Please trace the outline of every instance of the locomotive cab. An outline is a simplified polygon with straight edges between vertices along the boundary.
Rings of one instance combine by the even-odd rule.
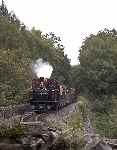
[[[57,84],[59,84],[55,81],[51,79],[45,79],[42,77],[35,79],[32,80],[32,95],[30,101],[30,103],[33,107],[35,111],[41,110],[45,111],[52,108],[56,107],[56,103],[58,102],[59,98],[59,89],[57,89]]]

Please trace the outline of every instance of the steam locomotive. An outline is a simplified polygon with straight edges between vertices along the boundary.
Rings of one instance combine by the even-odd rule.
[[[75,101],[75,89],[69,89],[67,88],[63,85],[59,84],[56,80],[52,79],[49,79],[42,77],[35,79],[32,80],[32,87],[30,93],[30,104],[32,105],[32,109],[36,112],[45,112],[51,110],[58,110],[58,109]]]

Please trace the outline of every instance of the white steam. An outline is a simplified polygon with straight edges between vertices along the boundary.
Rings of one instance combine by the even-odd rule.
[[[50,77],[51,75],[53,70],[52,66],[47,62],[43,62],[43,60],[41,59],[39,59],[35,62],[37,63],[33,65],[34,72],[36,73],[37,77],[51,78]]]

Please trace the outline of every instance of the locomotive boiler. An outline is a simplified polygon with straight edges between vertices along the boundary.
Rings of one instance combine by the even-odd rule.
[[[51,110],[58,110],[59,108],[71,103],[74,101],[75,101],[75,90],[73,89],[68,89],[63,85],[59,84],[56,80],[52,79],[48,79],[43,77],[41,77],[32,80],[32,87],[30,93],[30,104],[32,105],[32,109],[36,112],[45,112]]]

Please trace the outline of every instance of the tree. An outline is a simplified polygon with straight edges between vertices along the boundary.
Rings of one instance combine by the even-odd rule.
[[[3,0],[2,1],[2,5],[0,7],[0,16],[8,16],[8,10]]]
[[[1,74],[0,81],[0,105],[7,105],[11,104],[20,103],[24,101],[24,95],[25,91],[30,85],[31,73],[29,68],[28,70],[28,67],[30,63],[30,59],[27,59],[26,56],[21,55],[21,58],[18,54],[18,50],[12,49],[14,50],[6,50],[0,49],[0,76]]]
[[[80,50],[80,54],[79,58],[80,62],[80,75],[81,81],[85,81],[82,86],[86,87],[87,90],[89,95],[92,95],[93,98],[91,99],[95,99],[94,98],[102,101],[103,105],[104,105],[108,103],[108,108],[110,107],[111,101],[110,97],[114,94],[116,95],[117,93],[116,89],[117,89],[117,44],[117,31],[113,29],[114,30],[109,30],[105,29],[104,31],[100,31],[96,34],[98,35],[90,35],[90,37],[86,38]],[[107,102],[107,97],[105,101],[105,96],[106,98],[108,94],[108,100]]]
[[[1,106],[2,104],[6,105],[15,103],[20,102],[22,102],[23,98],[23,93],[30,87],[32,75],[31,65],[38,59],[41,58],[45,61],[49,62],[53,67],[53,72],[52,76],[61,82],[65,84],[71,83],[70,82],[69,77],[70,65],[70,61],[64,53],[64,48],[60,42],[61,42],[60,37],[58,37],[53,33],[52,32],[48,34],[44,35],[43,35],[41,31],[34,28],[31,31],[27,29],[25,25],[19,20],[13,12],[8,11],[6,6],[3,1],[2,5],[0,7],[0,61],[0,101]]]

